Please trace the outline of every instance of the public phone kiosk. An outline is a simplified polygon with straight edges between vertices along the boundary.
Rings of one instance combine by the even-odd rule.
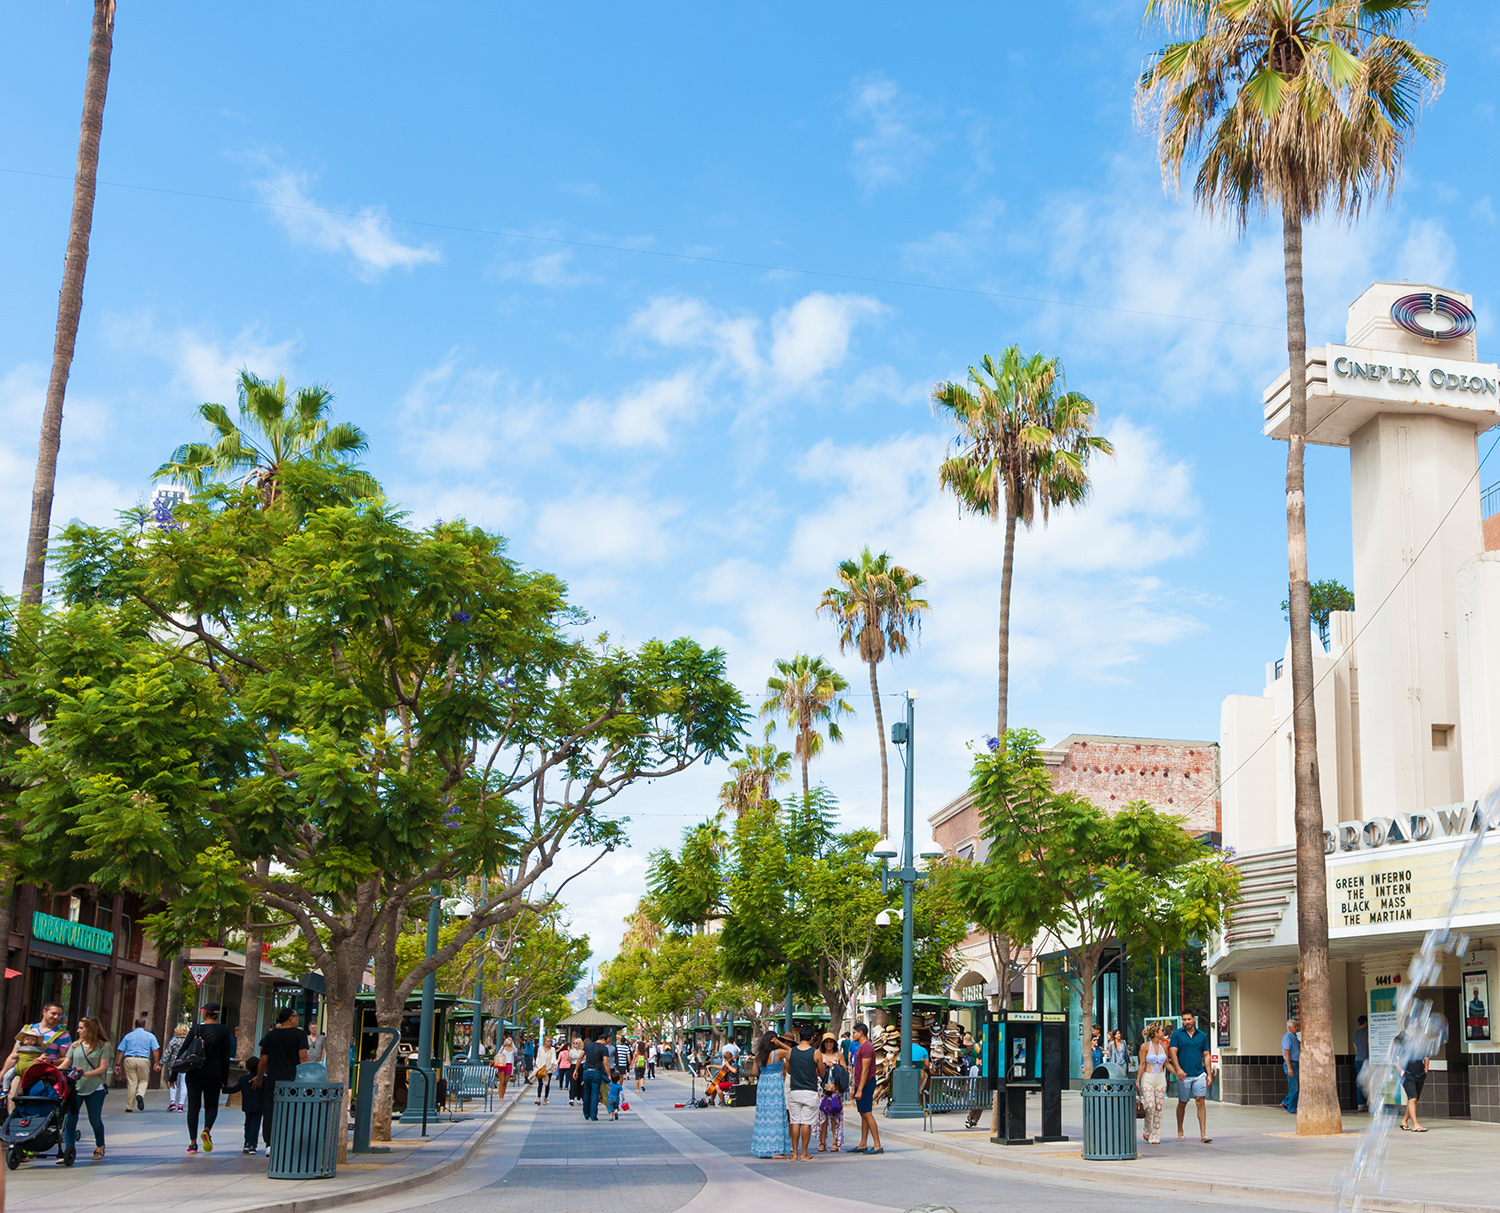
[[[985,1016],[988,1088],[1003,1091],[1004,1120],[1001,1135],[991,1139],[997,1144],[1013,1145],[1069,1140],[1061,1131],[1061,1092],[1067,1080],[1067,1043],[1068,1015],[1064,1012],[1048,1012],[1004,1010]],[[1026,1098],[1033,1092],[1041,1093],[1041,1133],[1034,1138],[1026,1134]]]

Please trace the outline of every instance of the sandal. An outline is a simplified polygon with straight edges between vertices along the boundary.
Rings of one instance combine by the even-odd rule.
[[[105,1148],[102,1146],[97,1146],[93,1153],[93,1161],[96,1162],[101,1161],[105,1155]]]

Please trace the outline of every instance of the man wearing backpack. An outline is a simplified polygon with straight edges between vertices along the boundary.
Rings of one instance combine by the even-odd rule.
[[[189,1031],[173,1067],[185,1076],[187,1089],[187,1125],[189,1133],[188,1154],[198,1153],[200,1141],[205,1153],[213,1150],[211,1131],[216,1121],[221,1089],[227,1083],[233,1036],[219,1021],[220,1009],[219,1004],[207,1004],[202,1011],[202,1021]],[[200,1109],[203,1117],[203,1127],[200,1140],[198,1129]]]

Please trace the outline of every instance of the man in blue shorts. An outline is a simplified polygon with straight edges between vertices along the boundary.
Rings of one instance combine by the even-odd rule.
[[[864,1023],[855,1023],[853,1030],[857,1047],[855,1051],[851,1089],[860,1118],[861,1135],[859,1144],[851,1153],[870,1155],[884,1153],[873,1110],[874,1090],[876,1082],[875,1050],[868,1038],[868,1029]]]
[[[1177,1115],[1178,1140],[1184,1140],[1184,1116],[1189,1098],[1196,1102],[1201,1141],[1206,1144],[1212,1140],[1206,1132],[1206,1100],[1213,1077],[1209,1037],[1196,1027],[1196,1016],[1191,1012],[1184,1012],[1181,1021],[1183,1025],[1173,1032],[1169,1040],[1169,1063],[1176,1077],[1178,1102]]]

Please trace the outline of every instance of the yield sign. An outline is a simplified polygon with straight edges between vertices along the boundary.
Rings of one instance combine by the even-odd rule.
[[[196,987],[201,987],[215,966],[211,964],[189,964],[185,966]]]

